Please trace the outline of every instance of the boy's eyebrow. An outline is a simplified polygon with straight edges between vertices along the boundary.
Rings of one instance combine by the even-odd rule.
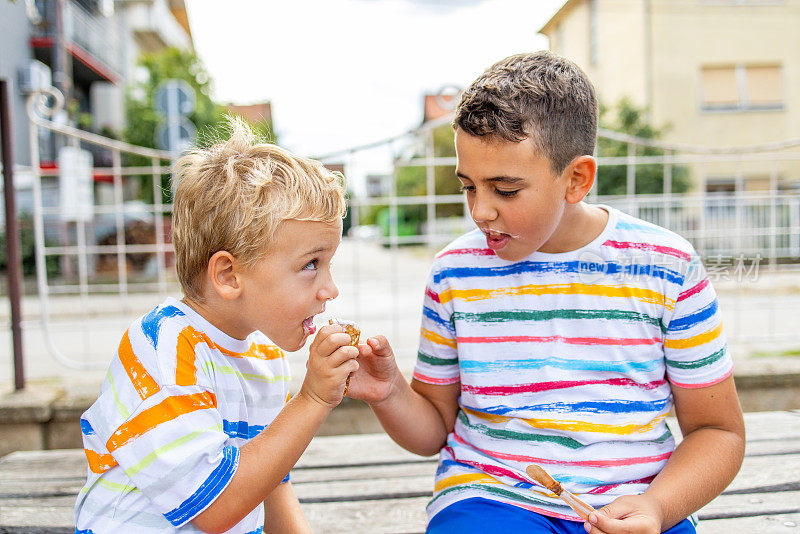
[[[490,182],[500,182],[510,184],[519,184],[525,182],[525,179],[520,177],[506,176],[498,176],[485,179],[485,181]],[[456,172],[456,176],[463,179],[472,180],[472,179],[460,172]]]
[[[327,250],[329,248],[328,247],[321,245],[316,247],[315,248],[304,253],[304,257],[305,256],[316,254]]]

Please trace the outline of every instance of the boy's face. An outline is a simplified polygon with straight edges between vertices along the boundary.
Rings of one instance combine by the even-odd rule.
[[[565,197],[569,180],[564,175],[560,176],[553,173],[548,159],[538,154],[530,138],[517,142],[477,137],[457,128],[455,138],[457,158],[456,173],[463,186],[472,218],[486,237],[487,245],[501,258],[508,261],[519,261],[536,251],[549,252],[562,252],[550,249],[547,244],[558,228],[566,205]]]
[[[282,349],[289,351],[299,350],[316,328],[313,322],[314,316],[323,312],[327,301],[338,296],[338,290],[331,276],[331,260],[341,240],[342,222],[328,223],[313,221],[286,220],[279,226],[267,253],[255,266],[242,272],[241,280],[243,285],[242,318],[247,321],[250,331],[260,330]]]

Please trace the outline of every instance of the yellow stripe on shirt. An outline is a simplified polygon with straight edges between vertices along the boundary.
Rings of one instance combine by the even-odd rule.
[[[675,305],[675,301],[666,297],[660,292],[648,289],[632,287],[573,283],[567,284],[533,285],[494,289],[472,289],[464,290],[447,288],[439,294],[439,300],[443,304],[455,299],[474,301],[512,296],[535,295],[587,295],[605,297],[632,298],[650,304],[663,305],[667,310],[672,310]]]
[[[617,425],[593,423],[582,421],[547,419],[534,418],[530,419],[516,418],[482,412],[462,407],[463,411],[468,414],[494,423],[504,423],[514,419],[525,423],[534,428],[583,432],[603,433],[625,435],[648,432],[657,426],[666,416],[668,412],[661,413],[645,425],[637,423],[626,423]]]
[[[691,348],[708,343],[718,338],[722,332],[722,322],[718,326],[707,332],[691,337],[683,339],[665,339],[664,344],[665,348],[674,349],[684,349]]]

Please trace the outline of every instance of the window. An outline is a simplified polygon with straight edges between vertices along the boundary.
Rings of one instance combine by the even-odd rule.
[[[744,65],[703,67],[701,71],[702,97],[702,109],[712,111],[768,110],[783,109],[783,92],[781,67],[777,65]]]

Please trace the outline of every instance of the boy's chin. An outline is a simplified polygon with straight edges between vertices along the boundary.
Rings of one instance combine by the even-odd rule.
[[[499,250],[495,252],[498,257],[503,260],[513,262],[522,260],[531,255],[535,250],[526,251],[518,249],[507,250],[507,246],[506,248]]]

